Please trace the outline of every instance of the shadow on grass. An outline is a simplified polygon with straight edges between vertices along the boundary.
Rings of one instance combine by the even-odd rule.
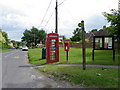
[[[43,63],[40,62],[36,63],[31,63],[33,62],[29,63],[37,66],[45,65],[49,64],[45,62]]]
[[[45,63],[39,64],[42,65],[47,65],[46,61]],[[39,66],[39,65],[38,64],[38,66]]]
[[[40,59],[36,59],[33,61],[37,61],[46,60],[41,58]]]
[[[41,58],[39,59],[37,60],[46,60]]]

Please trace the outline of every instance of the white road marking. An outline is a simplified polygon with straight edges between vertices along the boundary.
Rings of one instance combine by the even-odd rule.
[[[30,67],[30,69],[33,69],[33,67]]]
[[[43,77],[38,77],[40,79]]]
[[[36,78],[36,76],[35,75],[31,75],[31,79],[35,80]]]
[[[12,58],[18,59],[21,57],[18,56],[16,56]]]

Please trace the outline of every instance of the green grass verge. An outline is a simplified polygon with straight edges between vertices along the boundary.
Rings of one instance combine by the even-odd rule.
[[[3,48],[5,49],[0,49],[0,53],[8,52],[16,49],[7,49]]]
[[[88,64],[92,64],[107,65],[118,65],[118,61],[120,57],[120,53],[119,55],[116,49],[116,54],[115,56],[116,58],[115,63],[112,59],[112,50],[95,50],[95,60],[93,63],[92,58],[92,48],[87,48],[86,51],[86,63]],[[80,48],[71,48],[69,52],[69,59],[67,63],[66,58],[66,51],[65,53],[64,48],[60,48],[60,58],[59,62],[55,63],[51,63],[54,64],[82,64],[82,49]],[[43,65],[46,64],[46,59],[42,59],[41,56],[42,58],[42,49],[40,48],[36,48],[38,49],[29,49],[28,53],[29,59],[31,64],[39,65]]]
[[[16,49],[9,49],[7,48],[11,46],[4,44],[0,42],[0,53],[8,52],[14,50]]]
[[[35,49],[29,49],[28,52],[28,56],[30,64],[41,65],[47,64],[46,63],[46,59],[42,59],[42,54],[41,56],[42,52],[42,49],[41,48],[37,48]]]
[[[53,66],[49,67],[44,67],[36,68],[37,70],[46,74],[50,74],[50,75],[54,76],[55,79],[68,81],[69,82],[74,85],[76,84],[82,86],[82,87],[97,88],[118,88],[118,79],[119,79],[118,76],[118,69],[108,68],[107,68],[103,70],[102,69],[102,68],[91,67],[87,67],[87,69],[86,70],[82,70],[82,67],[73,67],[57,66]]]

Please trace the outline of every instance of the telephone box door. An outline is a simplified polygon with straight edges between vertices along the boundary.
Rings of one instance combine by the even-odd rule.
[[[60,61],[59,60],[59,41],[58,37],[59,37],[57,33],[49,33],[47,36],[46,49],[47,49],[46,52],[47,57],[46,60],[47,58],[47,63],[52,63]]]

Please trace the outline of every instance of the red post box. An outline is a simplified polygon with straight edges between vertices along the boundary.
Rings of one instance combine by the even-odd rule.
[[[66,58],[68,62],[68,52],[70,49],[70,43],[69,42],[65,42],[64,45],[64,49],[66,52]]]
[[[59,35],[56,33],[50,33],[47,35],[46,44],[46,55],[47,63],[52,63],[60,61],[59,60]]]
[[[65,51],[69,51],[70,49],[70,43],[69,42],[65,42],[64,45],[64,49]]]

